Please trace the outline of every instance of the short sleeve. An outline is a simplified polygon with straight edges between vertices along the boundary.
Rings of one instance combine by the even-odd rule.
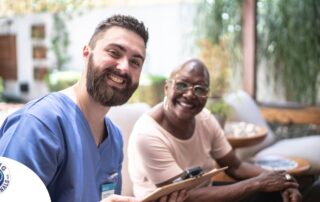
[[[0,155],[16,160],[24,164],[34,171],[43,181],[47,186],[55,176],[61,157],[59,157],[62,149],[58,140],[49,129],[48,127],[35,117],[29,114],[27,114],[22,116],[18,122],[14,120],[7,120],[4,124],[1,129],[0,150]],[[15,117],[11,118],[14,119]]]

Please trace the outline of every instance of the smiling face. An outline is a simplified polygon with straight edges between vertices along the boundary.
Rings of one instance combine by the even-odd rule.
[[[171,77],[169,81],[166,84],[165,89],[167,97],[168,103],[168,109],[174,117],[183,120],[191,119],[202,110],[205,105],[207,100],[207,96],[198,96],[201,95],[195,91],[202,90],[197,87],[204,87],[204,88],[209,86],[209,75],[207,70],[203,63],[198,60],[190,60],[179,68]],[[188,89],[181,91],[179,84],[181,85],[181,83],[188,85]]]
[[[95,46],[91,48],[87,45],[84,49],[84,56],[87,61],[87,84],[86,84],[88,92],[93,99],[104,106],[111,106],[120,105],[126,102],[137,88],[139,83],[139,79],[145,56],[145,44],[142,38],[135,33],[126,29],[115,26],[106,30],[96,42]]]

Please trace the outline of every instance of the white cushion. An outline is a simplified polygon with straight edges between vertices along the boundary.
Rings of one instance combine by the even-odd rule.
[[[110,110],[107,114],[108,117],[116,124],[117,124],[122,132],[124,142],[124,146],[123,150],[124,154],[124,159],[122,167],[122,195],[131,196],[133,196],[133,193],[132,182],[129,176],[128,169],[127,148],[129,135],[131,134],[132,129],[134,125],[137,120],[142,114],[150,109],[149,105],[145,103],[134,103],[132,104],[127,104],[119,106],[113,107]]]
[[[235,149],[239,158],[244,160],[249,158],[255,155],[259,151],[264,148],[265,148],[275,142],[275,136],[273,132],[268,125],[261,113],[259,108],[255,102],[248,94],[243,91],[238,91],[235,93],[230,94],[224,97],[225,102],[229,104],[233,109],[232,120],[242,121],[255,124],[255,125],[262,126],[268,129],[268,134],[266,138],[260,143],[256,145],[244,148]]]

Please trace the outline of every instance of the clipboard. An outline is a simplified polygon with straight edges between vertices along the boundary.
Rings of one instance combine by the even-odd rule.
[[[159,199],[162,196],[167,195],[175,191],[181,190],[183,190],[181,189],[190,190],[205,182],[210,180],[213,176],[227,169],[229,167],[224,167],[218,169],[216,168],[200,176],[193,177],[182,181],[166,185],[162,187],[160,187],[156,189],[152,192],[143,198],[141,202],[145,202],[152,201]]]

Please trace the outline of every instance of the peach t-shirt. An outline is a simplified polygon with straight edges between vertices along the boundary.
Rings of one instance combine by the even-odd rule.
[[[176,138],[163,128],[151,117],[147,114],[142,115],[136,123],[129,139],[128,153],[129,163],[129,171],[130,177],[133,182],[133,189],[135,197],[142,197],[156,189],[155,185],[165,181],[181,173],[185,169],[195,166],[200,166],[204,171],[208,171],[214,168],[214,163],[212,159],[217,159],[222,157],[228,153],[231,149],[230,145],[227,141],[222,130],[213,115],[212,116],[206,108],[196,116],[195,132],[190,139],[182,140]]]

